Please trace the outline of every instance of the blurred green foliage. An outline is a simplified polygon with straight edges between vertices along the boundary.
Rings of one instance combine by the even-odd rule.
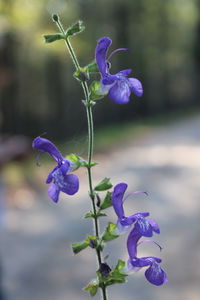
[[[74,68],[62,40],[52,44],[44,44],[42,35],[58,32],[56,26],[51,20],[51,13],[59,13],[66,28],[79,19],[83,20],[86,27],[84,32],[72,40],[75,49],[80,61],[81,66],[85,66],[94,59],[94,52],[97,40],[103,36],[109,36],[113,41],[113,48],[126,47],[131,51],[124,53],[119,53],[112,57],[112,73],[123,69],[130,68],[134,70],[133,75],[141,80],[144,86],[144,95],[141,100],[133,96],[129,105],[117,105],[107,98],[99,101],[95,108],[95,122],[97,126],[130,120],[166,111],[171,111],[184,106],[190,106],[197,103],[199,78],[200,18],[200,7],[199,0],[168,0],[164,1],[156,0],[80,0],[1,0],[0,6],[0,124],[2,133],[19,134],[34,136],[47,132],[49,138],[65,139],[71,136],[79,136],[87,126],[83,106],[80,102],[83,96],[77,81],[72,76]]]

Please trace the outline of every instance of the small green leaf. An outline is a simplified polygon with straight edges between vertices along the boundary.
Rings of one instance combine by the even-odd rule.
[[[58,33],[56,34],[48,35],[44,35],[45,43],[51,43],[58,40],[65,39],[65,35],[61,34],[62,33]]]
[[[81,20],[78,21],[67,29],[66,32],[66,36],[68,37],[73,36],[82,32],[85,28],[84,24],[83,26],[83,21],[79,21]]]
[[[110,182],[110,178],[104,178],[95,188],[96,191],[104,191],[109,189],[112,188],[112,184]]]
[[[106,229],[102,236],[102,240],[107,242],[117,238],[118,237],[120,236],[114,232],[117,226],[117,225],[111,222],[109,222],[107,227],[106,228]]]
[[[105,197],[100,206],[100,209],[103,210],[110,207],[111,205],[112,207],[112,203],[111,198],[112,193],[108,191]]]
[[[72,249],[74,253],[75,254],[76,254],[83,250],[89,246],[89,242],[88,240],[84,240],[86,241],[76,243],[72,243]]]
[[[91,297],[95,296],[98,290],[99,286],[98,281],[97,279],[94,279],[83,289],[89,292],[90,296],[93,296]]]
[[[90,211],[91,212],[87,213],[86,214],[84,217],[85,218],[94,218],[95,217],[94,213]]]
[[[90,92],[90,99],[93,100],[97,100],[103,98],[107,93],[108,92],[103,92],[101,88],[101,84],[100,81],[93,81],[90,86],[89,88]]]

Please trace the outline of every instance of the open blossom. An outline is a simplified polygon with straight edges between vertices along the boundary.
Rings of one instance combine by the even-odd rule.
[[[144,257],[138,258],[137,255],[137,248],[139,244],[138,243],[139,240],[142,236],[134,226],[128,237],[127,243],[127,247],[129,255],[128,266],[129,271],[137,271],[142,268],[144,267],[148,267],[146,271],[145,272],[145,276],[146,278],[150,283],[158,286],[163,284],[168,281],[167,278],[166,274],[162,268],[160,267],[161,259],[153,256]]]
[[[54,144],[47,139],[39,137],[36,137],[33,142],[32,144],[33,148],[39,150],[43,152],[47,152],[56,162],[57,164],[55,168],[50,172],[46,180],[46,183],[49,184],[48,193],[49,197],[55,202],[57,203],[59,199],[59,195],[61,191],[69,195],[73,195],[74,194],[78,191],[79,187],[79,181],[77,176],[73,174],[68,174],[71,170],[71,165],[70,161],[64,158]]]
[[[136,78],[128,78],[128,77],[132,71],[131,69],[122,70],[114,75],[109,74],[109,60],[112,55],[118,51],[128,50],[124,48],[120,48],[113,51],[108,58],[106,58],[108,49],[113,41],[107,37],[103,37],[98,41],[95,53],[97,65],[101,74],[101,90],[102,94],[107,94],[115,102],[119,104],[124,104],[128,103],[131,92],[133,92],[136,96],[141,97],[143,93],[142,83]]]
[[[142,236],[151,237],[153,234],[153,232],[159,233],[160,231],[157,223],[154,219],[146,218],[150,214],[147,212],[142,212],[136,213],[130,216],[126,217],[124,211],[123,204],[126,199],[130,196],[136,194],[143,193],[145,193],[141,191],[137,191],[130,194],[125,197],[124,196],[125,193],[128,186],[126,183],[120,183],[115,186],[115,187],[113,192],[111,196],[113,207],[118,218],[118,223],[117,221],[118,229],[121,231],[125,230],[130,227],[133,223],[135,223],[135,227]]]

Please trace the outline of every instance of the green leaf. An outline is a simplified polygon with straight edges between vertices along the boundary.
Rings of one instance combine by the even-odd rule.
[[[68,37],[73,36],[82,32],[85,28],[84,24],[83,26],[83,21],[79,21],[81,20],[78,21],[67,29],[66,32],[66,36]]]
[[[83,250],[89,246],[89,242],[88,240],[84,240],[86,241],[76,243],[72,243],[72,249],[74,253],[75,254],[76,254]]]
[[[89,88],[90,92],[90,99],[93,100],[97,100],[102,98],[108,93],[106,92],[102,92],[101,88],[101,84],[100,81],[93,81],[90,86]]]
[[[117,238],[118,237],[120,236],[114,232],[117,226],[115,223],[109,222],[107,227],[106,228],[106,229],[102,236],[102,240],[107,242]]]
[[[58,40],[65,39],[65,35],[61,34],[62,33],[58,33],[56,34],[48,35],[44,35],[45,43],[51,43]]]
[[[112,188],[113,185],[110,183],[110,178],[104,178],[95,188],[96,191],[104,191],[109,189]]]
[[[95,218],[95,216],[93,212],[91,212],[87,213],[84,217],[85,218]],[[96,215],[98,217],[108,216],[104,213],[102,213],[98,211]]]
[[[95,296],[98,290],[99,286],[98,281],[97,279],[94,279],[83,289],[89,292],[90,296],[93,296],[91,297]]]
[[[111,205],[112,207],[112,203],[111,198],[112,193],[108,191],[105,197],[100,206],[100,209],[103,210],[110,207]]]

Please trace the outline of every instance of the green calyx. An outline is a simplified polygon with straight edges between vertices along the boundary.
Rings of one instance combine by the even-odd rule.
[[[82,32],[85,28],[84,24],[83,26],[83,21],[79,21],[81,20],[78,21],[71,26],[66,30],[66,36],[69,37],[73,36]]]
[[[117,226],[115,223],[109,222],[108,225],[105,230],[101,238],[104,242],[107,242],[115,239],[119,237],[119,236],[116,232],[115,230]]]
[[[96,186],[95,186],[94,190],[97,191],[104,191],[109,189],[112,188],[113,185],[111,184],[110,180],[111,179],[106,177]]]

